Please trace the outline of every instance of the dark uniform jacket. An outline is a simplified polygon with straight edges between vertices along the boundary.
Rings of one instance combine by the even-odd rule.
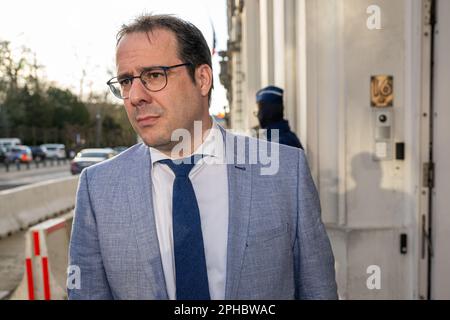
[[[296,134],[291,131],[290,128],[288,121],[283,119],[283,120],[272,123],[267,125],[268,126],[264,129],[267,129],[267,140],[272,141],[272,137],[271,130],[276,129],[280,130],[279,131],[279,139],[278,143],[286,145],[303,149],[303,147]]]

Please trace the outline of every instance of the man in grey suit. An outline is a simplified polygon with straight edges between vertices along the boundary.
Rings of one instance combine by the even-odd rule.
[[[337,299],[333,254],[320,214],[319,200],[303,150],[232,134],[219,126],[209,115],[210,98],[213,82],[210,50],[202,34],[195,26],[176,17],[164,15],[145,15],[122,27],[118,34],[116,57],[117,76],[107,82],[115,96],[122,99],[130,122],[143,141],[109,160],[83,170],[80,177],[69,254],[71,270],[79,270],[79,284],[67,287],[70,299]]]

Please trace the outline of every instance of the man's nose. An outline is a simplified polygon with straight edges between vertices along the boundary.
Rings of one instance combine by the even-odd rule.
[[[147,89],[139,78],[135,78],[137,79],[134,79],[131,85],[129,93],[129,98],[132,105],[137,107],[143,104],[145,104],[150,103],[152,99],[151,92]]]

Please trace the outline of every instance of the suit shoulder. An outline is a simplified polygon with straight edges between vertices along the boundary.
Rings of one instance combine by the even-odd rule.
[[[124,167],[125,163],[140,155],[144,155],[148,150],[144,143],[139,143],[129,148],[117,155],[109,159],[96,164],[86,168],[82,171],[86,170],[89,176],[105,173],[110,173],[113,171],[119,170]]]
[[[299,161],[304,162],[305,157],[304,152],[302,149],[281,144],[253,137],[237,134],[227,132],[227,143],[232,143],[236,149],[243,148],[245,145],[245,150],[237,150],[238,153],[243,154],[252,158],[264,159],[268,161],[274,161],[279,164],[279,169],[284,173],[288,173],[292,174],[297,170]],[[257,155],[250,156],[250,154],[256,152]],[[226,150],[232,150],[228,146]]]

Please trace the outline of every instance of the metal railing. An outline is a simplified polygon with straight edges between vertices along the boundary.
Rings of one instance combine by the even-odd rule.
[[[0,163],[0,172],[16,172],[24,170],[30,170],[33,168],[39,169],[40,168],[44,168],[58,166],[66,165],[70,159],[65,159],[67,158],[62,159],[48,158],[50,159],[38,160],[32,160],[34,161],[24,163],[20,162],[7,162],[7,161]]]

